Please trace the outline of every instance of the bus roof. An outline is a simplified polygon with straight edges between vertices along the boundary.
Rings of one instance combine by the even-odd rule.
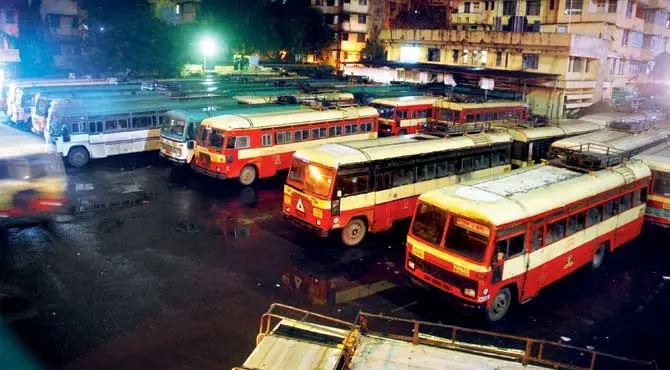
[[[303,108],[298,104],[283,105],[277,104],[264,104],[262,105],[247,105],[227,106],[221,109],[209,110],[205,108],[193,108],[187,109],[171,110],[165,113],[166,116],[171,116],[174,118],[187,119],[195,121],[199,123],[207,118],[223,115],[232,114],[262,113],[269,112],[294,110]]]
[[[659,145],[653,147],[639,154],[635,158],[641,160],[653,170],[665,172],[670,172],[670,141],[667,141]]]
[[[516,141],[526,142],[539,139],[557,137],[576,135],[598,131],[603,129],[604,127],[598,124],[575,120],[572,120],[564,122],[558,126],[551,125],[551,126],[524,128],[512,128],[508,129],[508,133]]]
[[[5,159],[19,157],[29,155],[48,153],[49,151],[48,146],[36,136],[27,133],[4,125],[0,125],[0,159]]]
[[[392,106],[397,107],[405,106],[424,105],[433,105],[437,99],[431,96],[403,96],[401,97],[391,97],[375,99],[370,102],[370,104],[376,104]]]
[[[231,98],[214,98],[186,100],[171,100],[166,97],[164,100],[148,100],[138,99],[114,101],[113,105],[95,104],[90,104],[82,106],[64,106],[63,111],[57,112],[61,115],[66,116],[79,116],[109,114],[133,112],[179,109],[206,107],[217,107],[221,109],[224,107],[236,107],[240,104]]]
[[[525,107],[528,105],[523,102],[517,101],[490,101],[481,103],[471,102],[473,103],[463,102],[456,102],[445,100],[436,100],[435,105],[436,108],[449,109],[453,110],[474,109],[501,108],[499,107]]]
[[[602,146],[615,148],[624,151],[630,151],[638,149],[660,141],[668,137],[668,132],[655,128],[637,133],[608,129],[601,131],[572,137],[559,140],[553,143],[550,147],[558,149],[566,149],[579,146],[583,144],[597,144]]]
[[[649,168],[640,161],[631,161],[619,166],[595,172],[587,173],[550,165],[541,165],[496,176],[449,186],[422,194],[419,200],[436,205],[453,213],[477,220],[488,225],[500,226],[550,211],[626,184],[627,174],[633,173],[635,180],[650,176]]]
[[[333,168],[337,168],[341,166],[386,159],[406,157],[416,155],[428,154],[439,151],[456,150],[499,143],[507,143],[512,141],[511,137],[505,133],[485,133],[465,136],[459,136],[444,139],[428,135],[410,135],[358,141],[349,143],[334,144],[325,144],[311,148],[299,149],[293,156]]]
[[[272,112],[253,114],[227,115],[219,116],[207,119],[202,122],[203,125],[217,129],[225,130],[255,128],[280,127],[292,126],[309,123],[315,123],[340,120],[361,118],[364,119],[377,117],[378,113],[375,108],[362,106],[360,107],[351,107],[321,110],[315,109],[301,109],[292,111]]]

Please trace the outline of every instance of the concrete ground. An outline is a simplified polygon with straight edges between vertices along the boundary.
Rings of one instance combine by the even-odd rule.
[[[280,302],[353,321],[358,310],[490,330],[557,341],[566,336],[571,344],[635,358],[658,360],[663,368],[670,368],[667,331],[670,326],[670,296],[666,276],[670,276],[670,233],[649,226],[637,241],[608,256],[603,268],[597,272],[581,271],[544,290],[535,300],[514,309],[501,323],[488,327],[474,314],[454,310],[439,300],[421,294],[407,284],[403,272],[405,223],[384,234],[372,235],[360,248],[348,249],[340,245],[337,238],[323,240],[285,222],[281,215],[282,177],[261,182],[256,188],[241,188],[231,182],[219,182],[171,167],[157,158],[156,152],[97,161],[84,170],[69,169],[70,208],[50,230],[36,227],[5,232],[0,240],[0,306],[6,320],[0,341],[11,339],[42,369],[92,370],[101,369],[225,369],[241,364],[254,347],[260,316],[272,302]]]

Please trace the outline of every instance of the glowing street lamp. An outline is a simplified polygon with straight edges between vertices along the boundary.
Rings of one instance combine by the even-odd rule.
[[[210,37],[205,37],[200,40],[200,51],[202,54],[204,59],[203,62],[203,71],[206,71],[206,67],[207,57],[215,56],[218,50],[218,46],[216,40]]]

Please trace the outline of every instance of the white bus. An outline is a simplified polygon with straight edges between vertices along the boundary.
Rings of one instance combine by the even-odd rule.
[[[67,181],[61,158],[49,150],[48,146],[41,140],[27,133],[2,125],[0,129],[0,227],[12,227],[35,223],[48,220],[52,213],[63,207],[66,201]]]
[[[168,99],[159,101],[134,101],[120,102],[111,106],[101,105],[94,105],[69,109],[64,112],[50,110],[44,137],[54,148],[58,153],[67,158],[69,164],[75,167],[85,166],[91,158],[95,159],[111,156],[159,149],[159,133],[165,112],[171,109],[203,108],[212,109],[228,106],[237,106],[237,102],[230,98],[177,101]]]

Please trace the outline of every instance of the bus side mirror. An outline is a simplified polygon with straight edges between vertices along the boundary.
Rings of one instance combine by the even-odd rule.
[[[193,142],[192,140],[187,142],[187,149],[191,150],[194,149],[194,140]]]

